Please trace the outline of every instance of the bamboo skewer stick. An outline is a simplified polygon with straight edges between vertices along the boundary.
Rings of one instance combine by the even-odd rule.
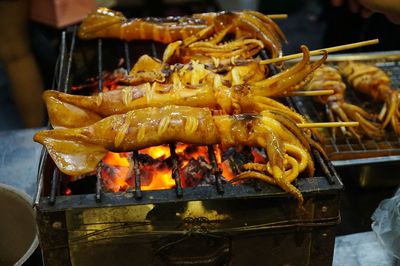
[[[270,14],[266,16],[269,17],[271,19],[286,19],[288,16],[288,14]]]
[[[295,91],[289,92],[283,95],[286,96],[315,96],[330,95],[334,94],[334,90],[321,90],[317,91]]]
[[[365,46],[372,45],[379,43],[379,39],[371,39],[373,40],[364,41],[350,44],[342,45],[326,48],[310,51],[310,55],[316,55],[323,54],[325,50],[326,52],[331,53],[346,50],[357,48]],[[281,57],[264,60],[260,61],[260,64],[269,64],[277,62],[286,61],[291,60],[297,58],[301,58],[303,55],[303,53],[296,53],[298,54],[294,54]]]
[[[320,128],[337,127],[352,127],[359,126],[359,122],[319,122],[317,123],[299,123],[296,125],[300,128]]]

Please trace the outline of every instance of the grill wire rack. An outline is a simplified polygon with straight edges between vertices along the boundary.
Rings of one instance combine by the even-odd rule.
[[[328,128],[320,131],[324,144],[324,148],[327,154],[335,166],[369,163],[374,162],[391,162],[400,161],[400,137],[396,135],[391,129],[386,129],[383,138],[378,140],[374,140],[369,138],[364,138],[360,141],[353,137],[340,135],[333,138]],[[393,89],[399,89],[400,83],[400,51],[392,52],[379,52],[356,54],[351,54],[329,55],[327,64],[333,66],[340,62],[349,60],[372,64],[376,65],[387,73],[391,78]],[[310,97],[293,97],[292,101],[295,108],[309,120],[315,122],[319,122],[328,121],[324,110],[324,106],[316,102]],[[383,104],[375,103],[361,94],[356,92],[347,84],[345,99],[351,103],[357,105],[370,112],[374,112],[378,113]]]

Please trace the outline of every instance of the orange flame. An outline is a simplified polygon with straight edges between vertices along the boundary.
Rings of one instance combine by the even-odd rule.
[[[153,158],[154,159],[165,159],[169,157],[170,157],[170,150],[168,145],[161,145],[159,146],[155,146],[148,148],[147,148],[140,150],[140,153],[143,154],[147,154]]]
[[[129,162],[127,158],[129,155],[129,153],[120,153],[108,152],[103,159],[103,162],[110,165],[116,166],[129,167]]]
[[[175,181],[172,177],[172,169],[165,160],[171,156],[169,145],[161,145],[140,150],[138,154],[145,154],[151,157],[154,161],[145,162],[140,164],[141,189],[146,190],[169,189],[175,187]],[[123,191],[134,186],[133,181],[133,172],[129,158],[130,153],[116,153],[110,152],[102,159],[105,166],[101,172],[103,184],[106,190],[115,191]],[[175,150],[179,161],[180,173],[185,168],[192,159],[197,160],[202,157],[206,163],[211,163],[208,154],[208,148],[205,146],[195,146],[186,144],[178,143]],[[222,175],[228,180],[232,179],[234,175],[228,163],[222,161],[221,149],[216,145],[214,149],[218,166],[222,169]],[[184,188],[187,184],[181,174],[182,179],[181,182]]]
[[[163,189],[167,189],[175,187],[175,182],[173,178],[172,177],[172,170],[168,168],[166,169],[155,171],[154,169],[150,170],[151,176],[151,181],[149,185],[142,185],[141,188],[143,190],[152,190]]]

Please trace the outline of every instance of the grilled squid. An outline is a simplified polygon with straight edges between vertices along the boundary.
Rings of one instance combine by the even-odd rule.
[[[314,99],[325,106],[327,115],[330,121],[345,121],[343,122],[355,121],[359,122],[359,126],[354,129],[350,127],[344,131],[345,133],[353,136],[359,139],[361,136],[366,135],[372,138],[378,138],[382,136],[382,131],[377,123],[373,121],[378,116],[368,113],[358,106],[346,102],[344,94],[345,94],[346,86],[338,70],[332,66],[323,65],[314,72],[311,80],[305,88],[309,90],[333,90],[335,94],[326,96],[316,96]],[[332,128],[332,137],[336,138],[336,128]]]
[[[89,126],[79,128],[46,130],[35,133],[34,140],[44,145],[60,170],[64,173],[75,176],[93,172],[99,162],[108,151],[121,152],[130,151],[173,142],[182,142],[197,145],[206,145],[221,144],[223,148],[251,146],[264,148],[269,161],[263,165],[249,163],[244,166],[245,171],[237,179],[257,178],[278,186],[290,193],[302,204],[303,198],[299,190],[290,183],[303,171],[312,177],[314,169],[313,161],[310,154],[310,146],[302,132],[292,127],[296,123],[283,113],[272,111],[265,111],[260,114],[248,114],[212,116],[211,111],[207,108],[198,108],[172,105],[158,108],[152,107],[132,111],[122,114],[107,117]]]
[[[43,95],[48,111],[50,122],[55,127],[76,127],[89,125],[109,115],[126,113],[131,110],[149,107],[159,107],[167,105],[176,105],[196,107],[207,107],[212,110],[218,110],[225,114],[244,113],[258,113],[264,110],[274,110],[285,113],[297,122],[304,122],[302,116],[280,103],[268,97],[275,96],[283,96],[287,92],[300,88],[315,69],[325,61],[326,54],[317,62],[309,64],[309,51],[304,45],[302,48],[304,56],[302,60],[292,67],[278,74],[259,81],[249,82],[245,75],[232,72],[231,81],[227,81],[215,74],[211,74],[203,69],[193,69],[197,74],[191,73],[189,80],[186,75],[172,75],[171,82],[159,83],[161,82],[146,83],[134,86],[129,86],[119,90],[110,91],[91,96],[81,96],[52,91],[46,91]],[[242,69],[240,71],[247,72]]]
[[[399,106],[400,98],[398,90],[391,88],[390,84],[391,82],[389,76],[382,70],[375,66],[367,64],[351,62],[344,62],[338,65],[341,73],[348,81],[351,84],[352,88],[368,96],[376,102],[385,103],[381,113],[382,121],[382,128],[386,128],[391,123],[392,128],[397,135],[400,135],[400,108]]]
[[[104,38],[116,38],[127,41],[136,40],[151,40],[167,44],[171,44],[164,55],[165,60],[182,55],[185,57],[191,55],[196,56],[203,52],[211,56],[223,56],[228,53],[231,56],[242,56],[246,54],[250,55],[255,54],[254,50],[259,50],[265,47],[270,53],[272,58],[281,56],[281,41],[285,40],[285,36],[277,25],[267,16],[255,11],[209,13],[195,14],[190,16],[159,18],[141,18],[127,19],[119,12],[104,8],[99,8],[84,19],[78,31],[78,36],[83,39]],[[223,42],[224,38],[229,34],[235,35],[234,41],[227,44]]]

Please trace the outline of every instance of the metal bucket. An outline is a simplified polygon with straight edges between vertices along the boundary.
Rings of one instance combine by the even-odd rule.
[[[33,209],[30,197],[23,192],[19,191],[15,188],[4,184],[0,184],[0,212],[1,216],[0,221],[0,265],[22,265],[32,254],[36,249],[39,243],[35,218],[35,213]]]

